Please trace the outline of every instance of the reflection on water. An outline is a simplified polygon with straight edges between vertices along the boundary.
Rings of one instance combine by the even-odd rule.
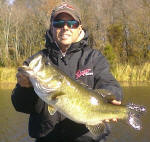
[[[147,110],[147,112],[144,116],[142,120],[143,128],[141,131],[137,131],[132,128],[124,121],[120,121],[117,123],[112,123],[111,128],[112,126],[112,131],[110,136],[108,138],[107,142],[149,142],[150,136],[150,123],[149,119],[150,113],[149,111],[150,107],[150,86],[139,86],[141,87],[135,86],[137,87],[125,87],[123,88],[124,92],[124,98],[123,103],[127,104],[125,103],[131,102],[136,104],[140,104],[146,106]],[[28,115],[26,114],[20,113],[15,111],[11,103],[10,97],[11,91],[12,90],[4,90],[0,89],[0,116],[1,114],[0,121],[0,142],[33,142],[34,140],[29,137],[28,134]]]
[[[0,127],[0,142],[32,142],[33,140],[28,136],[27,131],[28,119],[28,115],[22,113],[16,112],[12,105],[10,96],[11,92],[10,90],[2,90],[1,88],[0,93]]]
[[[147,111],[143,116],[141,120],[142,120],[143,129],[141,131],[137,131],[132,128],[124,121],[119,121],[118,123],[112,124],[112,132],[110,137],[109,135],[108,142],[149,142],[150,140],[150,123],[149,118],[150,114],[149,109],[150,111],[150,86],[139,86],[141,87],[135,86],[137,87],[125,87],[123,88],[124,92],[124,98],[123,103],[125,104],[130,102],[136,104],[143,105],[146,107]]]

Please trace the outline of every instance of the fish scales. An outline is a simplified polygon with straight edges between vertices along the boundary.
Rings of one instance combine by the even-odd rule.
[[[84,124],[88,127],[92,134],[96,134],[99,132],[95,132],[100,128],[104,128],[100,126],[99,125],[100,122],[106,119],[110,119],[115,118],[124,119],[128,120],[129,124],[136,129],[139,130],[141,129],[141,124],[139,120],[136,116],[138,116],[134,114],[140,113],[145,111],[145,108],[143,106],[135,105],[114,105],[105,101],[105,96],[102,95],[106,95],[106,100],[113,95],[104,90],[94,91],[92,89],[88,89],[86,86],[81,83],[77,82],[68,76],[63,72],[53,65],[51,64],[44,64],[46,63],[45,58],[44,58],[40,55],[39,55],[33,59],[29,65],[30,66],[23,66],[18,69],[18,70],[23,72],[27,75],[28,75],[31,82],[37,95],[49,105],[51,106],[50,113],[51,115],[55,112],[54,110],[58,111],[70,119],[78,123]],[[97,128],[93,127],[94,125],[98,127]],[[51,111],[52,109],[53,113]]]

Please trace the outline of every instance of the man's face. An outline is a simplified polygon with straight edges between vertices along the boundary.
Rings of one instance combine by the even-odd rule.
[[[61,28],[57,28],[52,25],[51,31],[53,35],[53,38],[57,43],[60,47],[60,49],[62,45],[63,47],[71,45],[73,43],[77,42],[77,40],[79,36],[82,29],[82,28],[80,24],[77,28],[71,28],[66,25],[68,24],[66,24]],[[66,21],[70,20],[74,20],[74,18],[66,13],[62,13],[58,15],[55,19],[56,20],[62,20]]]

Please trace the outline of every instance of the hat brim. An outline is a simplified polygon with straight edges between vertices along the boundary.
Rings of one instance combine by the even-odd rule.
[[[80,22],[79,18],[76,18],[78,17],[74,15],[71,11],[63,9],[64,10],[60,10],[57,12],[55,12],[55,14],[53,18],[53,21],[59,14],[64,13],[65,13],[69,15],[75,19],[73,20],[78,20],[76,21]]]

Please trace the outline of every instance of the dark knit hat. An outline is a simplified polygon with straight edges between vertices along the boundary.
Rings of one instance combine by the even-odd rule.
[[[58,15],[62,13],[66,13],[70,15],[76,20],[80,23],[81,23],[80,14],[78,10],[73,7],[73,6],[66,3],[62,3],[62,4],[58,6],[53,10],[51,16],[51,20],[50,18],[51,22],[58,16],[56,15]]]

